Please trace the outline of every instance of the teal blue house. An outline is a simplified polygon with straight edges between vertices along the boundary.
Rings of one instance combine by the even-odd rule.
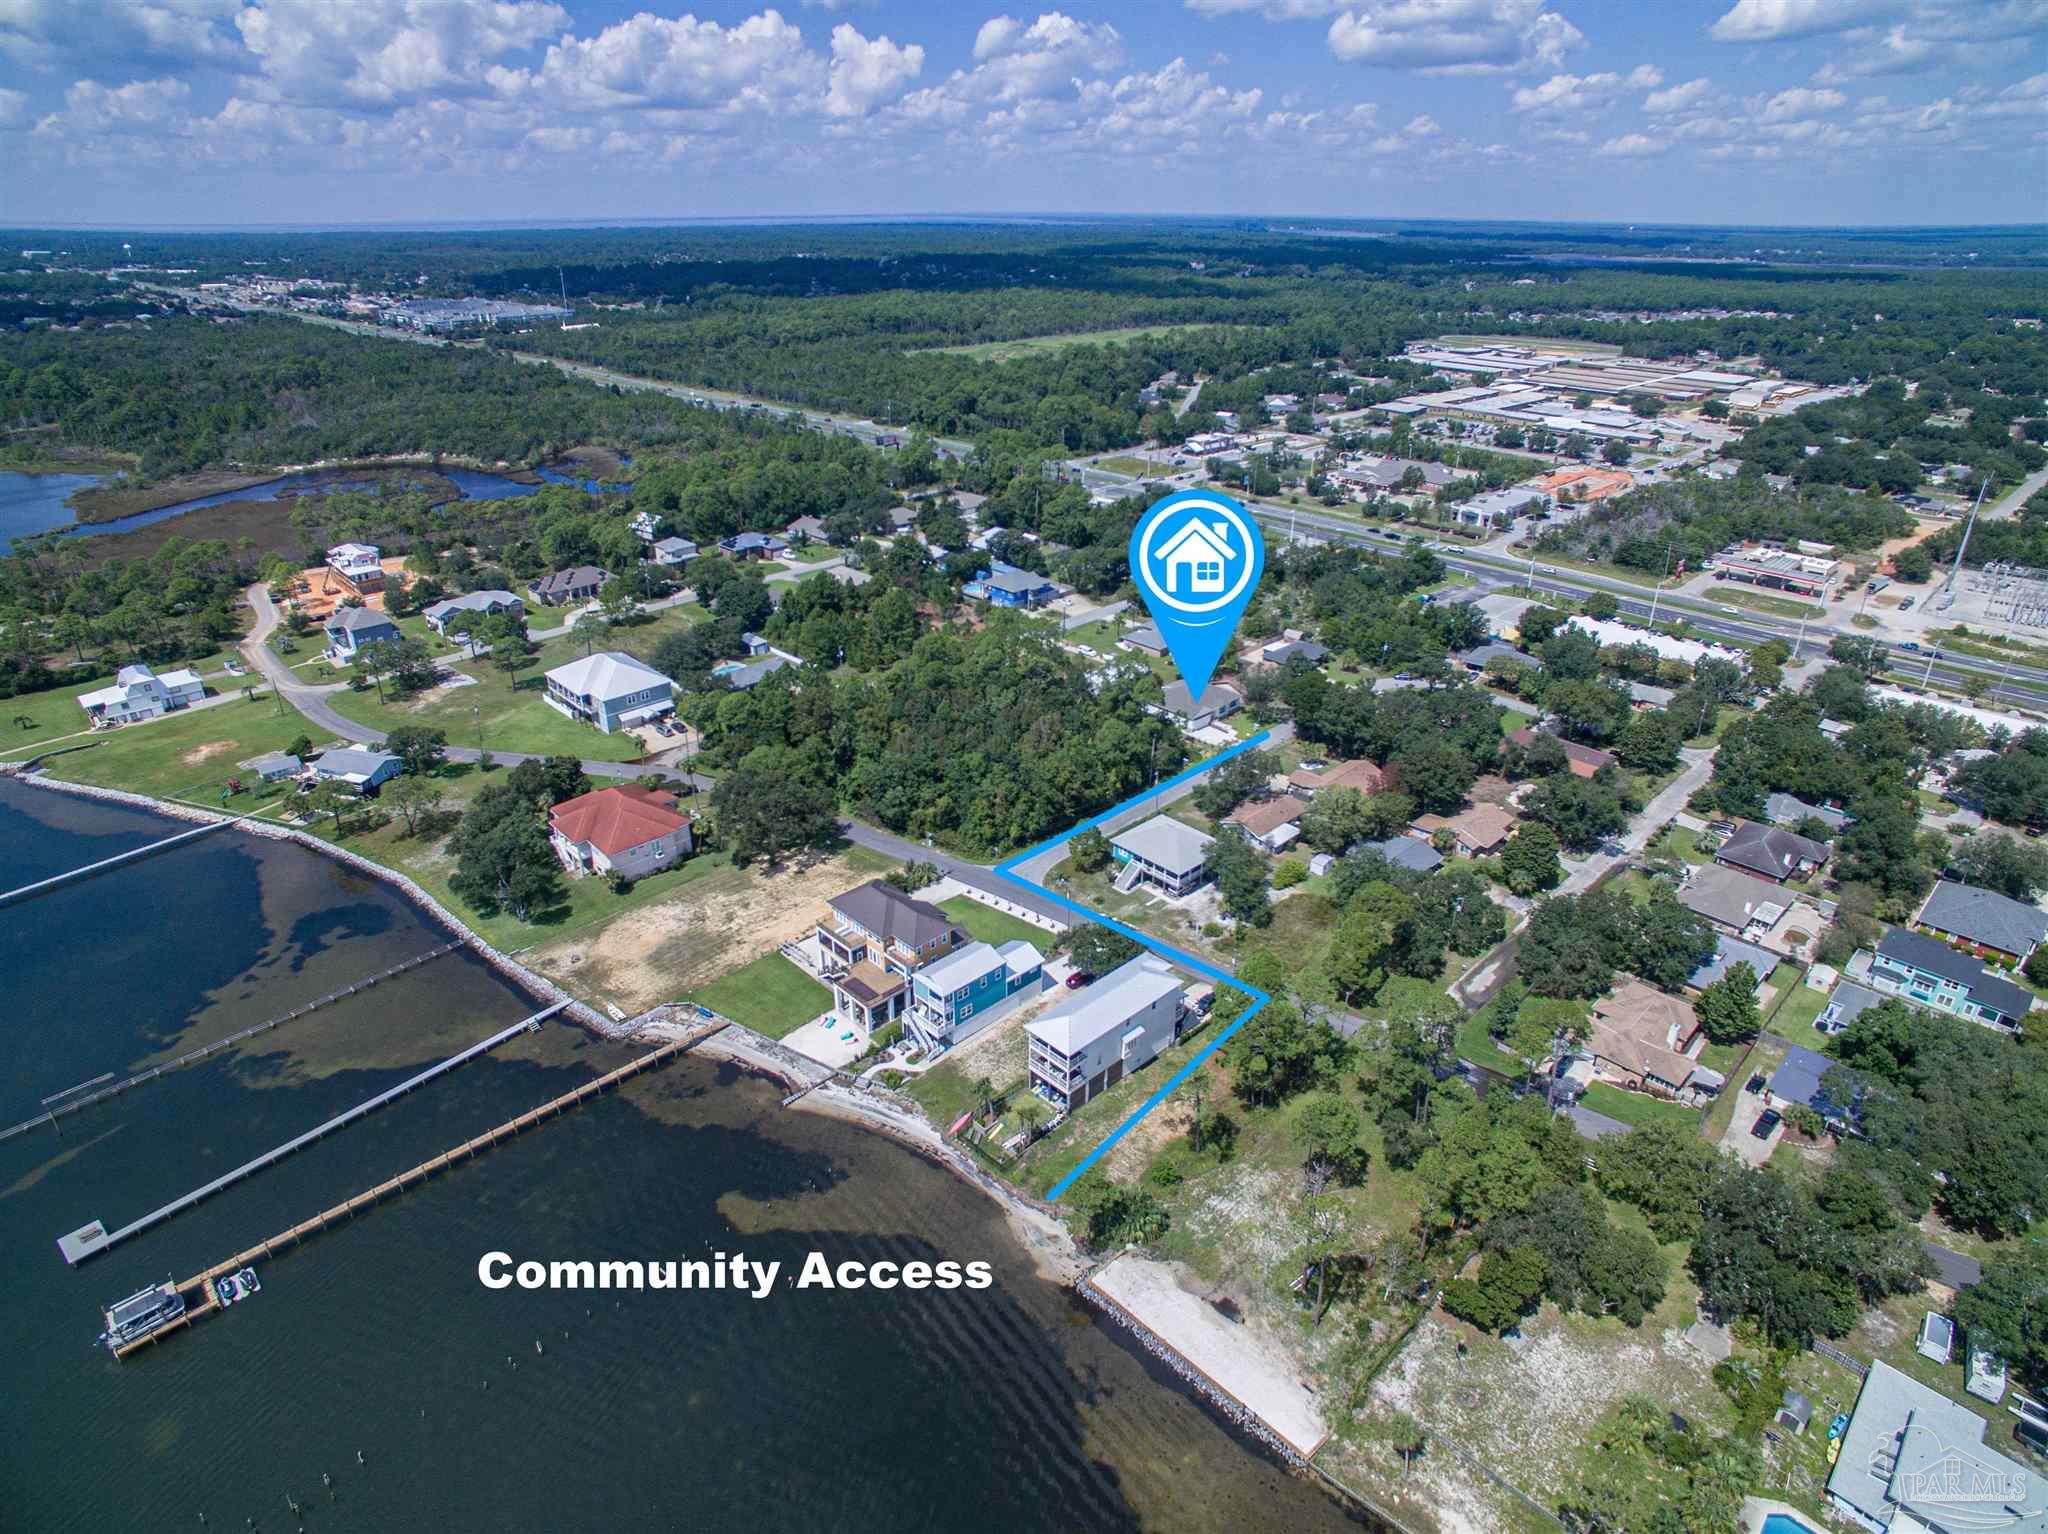
[[[912,1005],[903,1018],[908,1035],[929,1050],[940,1050],[967,1040],[1045,989],[1044,956],[1031,944],[1018,940],[996,947],[984,942],[974,942],[919,970],[914,974]]]

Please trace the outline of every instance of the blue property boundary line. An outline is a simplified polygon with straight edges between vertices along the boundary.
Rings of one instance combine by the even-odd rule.
[[[992,871],[1044,899],[1121,934],[1178,965],[1249,994],[1252,1004],[1227,1028],[1213,1038],[1050,1189],[1048,1200],[1055,1201],[1139,1122],[1175,1090],[1270,1001],[1271,997],[1228,973],[1048,889],[1015,871],[1019,864],[1066,843],[1080,833],[1100,825],[1267,742],[1271,731],[1263,731],[1098,815],[995,866]]]

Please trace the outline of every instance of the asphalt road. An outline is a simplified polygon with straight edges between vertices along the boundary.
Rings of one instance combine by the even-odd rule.
[[[1424,541],[1447,566],[1497,586],[1578,598],[1600,591],[1615,597],[1618,610],[1638,618],[1650,615],[1653,595],[1644,587],[1597,574]],[[1860,638],[1869,636],[1821,620],[1801,622],[1762,613],[1744,612],[1679,594],[1659,593],[1653,598],[1659,618],[1684,618],[1691,629],[1702,634],[1756,643],[1776,638],[1793,645],[1800,655],[1810,656],[1838,636]],[[1913,681],[1940,682],[1959,689],[1974,676],[1986,682],[1986,697],[2048,708],[2048,670],[1952,653],[1910,651],[1893,646],[1891,671]],[[1415,547],[1414,534],[1400,539],[1330,514],[1251,501],[1250,509],[1266,527],[1290,528],[1321,541],[1344,542],[1389,552]]]

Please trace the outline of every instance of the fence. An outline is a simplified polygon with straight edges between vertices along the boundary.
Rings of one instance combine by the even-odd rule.
[[[1822,1340],[1816,1339],[1812,1345],[1815,1352],[1830,1359],[1855,1373],[1861,1379],[1867,1376],[1869,1371],[1868,1367],[1850,1355]]]

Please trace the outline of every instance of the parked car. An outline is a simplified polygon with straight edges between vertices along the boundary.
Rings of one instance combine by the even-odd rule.
[[[1759,1115],[1751,1131],[1752,1136],[1760,1140],[1768,1140],[1782,1120],[1782,1115],[1775,1110],[1768,1109]]]
[[[1745,1091],[1751,1094],[1760,1093],[1765,1089],[1766,1079],[1762,1073],[1755,1073],[1745,1085]]]
[[[1090,983],[1097,977],[1091,972],[1080,970],[1075,970],[1068,975],[1064,983],[1068,989],[1077,989]]]
[[[1899,609],[1902,612],[1910,610],[1915,606],[1915,598],[1908,596],[1901,601]]]

